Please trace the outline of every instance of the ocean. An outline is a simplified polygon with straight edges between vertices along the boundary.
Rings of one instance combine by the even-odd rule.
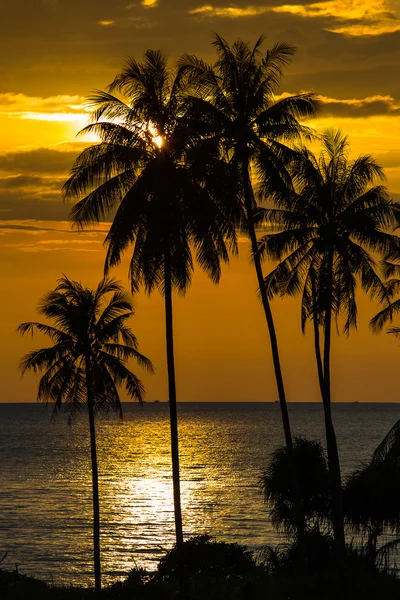
[[[13,569],[17,563],[19,572],[34,575],[57,584],[88,584],[92,582],[92,520],[90,454],[87,418],[83,414],[70,426],[64,414],[51,419],[51,409],[38,404],[0,404],[0,555],[9,552],[1,567]],[[178,407],[182,488],[182,506],[185,537],[206,532],[219,539],[247,545],[251,549],[283,542],[268,519],[268,511],[258,487],[258,481],[272,451],[283,442],[279,405],[262,403],[180,403]],[[174,543],[174,533],[169,435],[168,407],[166,403],[147,403],[142,406],[129,403],[124,405],[124,420],[111,415],[97,418],[97,431],[100,489],[102,565],[104,584],[125,576],[134,565],[153,569],[158,559]],[[371,453],[400,415],[400,406],[396,404],[354,404],[333,404],[333,413],[344,477],[371,457]],[[323,411],[320,404],[289,404],[293,434],[324,441]]]

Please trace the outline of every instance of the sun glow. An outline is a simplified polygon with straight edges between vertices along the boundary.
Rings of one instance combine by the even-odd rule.
[[[153,141],[158,148],[161,148],[163,144],[163,138],[160,136],[158,135],[153,137]]]
[[[159,148],[161,148],[164,142],[163,136],[159,135],[159,134],[155,126],[151,123],[150,122],[147,126],[147,131],[150,135],[152,142]]]

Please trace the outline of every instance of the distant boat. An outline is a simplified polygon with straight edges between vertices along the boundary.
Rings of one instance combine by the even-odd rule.
[[[157,403],[160,403],[160,400],[156,400],[153,402]]]
[[[360,401],[355,401],[352,403],[358,404],[359,402]]]

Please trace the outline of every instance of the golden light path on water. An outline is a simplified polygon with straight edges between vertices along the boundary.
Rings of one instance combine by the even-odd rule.
[[[20,572],[34,575],[58,583],[90,584],[93,580],[91,479],[88,428],[85,414],[69,427],[62,415],[52,421],[43,406],[32,404],[0,404],[0,553],[9,551],[3,567],[13,569],[18,562]],[[179,404],[180,455],[182,482],[182,505],[185,537],[206,532],[222,540],[245,544],[252,549],[282,541],[272,525],[258,488],[258,481],[272,451],[283,440],[278,404],[188,404]],[[123,577],[136,565],[155,570],[158,558],[174,544],[174,535],[168,406],[165,402],[159,404],[125,405],[123,422],[114,417],[98,419],[97,430],[100,489],[102,567],[104,583],[109,583]],[[344,475],[365,461],[398,416],[399,408],[395,405],[342,404],[333,408]],[[298,404],[290,406],[294,432],[315,439],[324,439],[322,410],[319,404]]]

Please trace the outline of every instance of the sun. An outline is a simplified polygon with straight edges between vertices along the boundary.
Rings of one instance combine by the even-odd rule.
[[[152,140],[155,145],[160,149],[163,145],[164,141],[163,137],[159,134],[155,126],[151,123],[147,124],[147,129],[150,134]]]

